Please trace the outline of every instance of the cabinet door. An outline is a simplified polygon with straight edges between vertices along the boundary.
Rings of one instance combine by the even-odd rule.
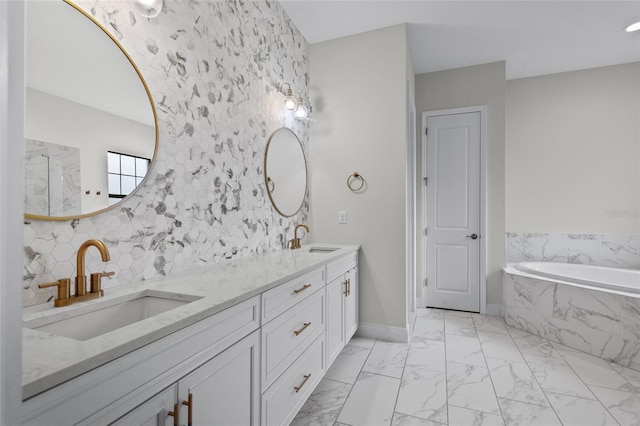
[[[346,287],[344,277],[340,276],[326,285],[327,315],[326,341],[327,351],[327,365],[331,365],[345,345],[345,336],[343,307],[345,287]]]
[[[349,341],[356,331],[358,327],[359,314],[358,313],[358,271],[356,267],[347,272],[346,277],[348,281],[348,289],[349,291],[344,300],[345,304],[344,310],[346,339],[345,343]]]
[[[191,396],[191,407],[183,406],[180,412],[181,424],[197,426],[206,425],[242,426],[259,425],[259,332],[256,331],[206,363],[178,382],[179,399],[181,404]]]
[[[174,424],[174,419],[167,414],[174,409],[174,404],[176,403],[178,394],[176,383],[150,399],[111,424],[113,426],[170,426]]]

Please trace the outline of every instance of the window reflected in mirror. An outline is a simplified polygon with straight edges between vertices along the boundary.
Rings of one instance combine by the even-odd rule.
[[[108,159],[108,169],[109,205],[115,204],[133,192],[137,186],[141,184],[145,177],[150,164],[150,159],[117,152],[108,151],[107,155]]]

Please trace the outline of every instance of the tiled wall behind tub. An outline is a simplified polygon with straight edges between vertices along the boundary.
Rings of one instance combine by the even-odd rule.
[[[640,234],[579,234],[557,233],[514,233],[508,232],[506,236],[507,250],[507,262],[538,261],[583,264],[623,268],[640,268]]]
[[[93,0],[77,2],[116,36],[137,64],[149,86],[158,110],[160,136],[158,157],[143,187],[117,209],[89,218],[64,222],[32,221],[24,226],[24,257],[23,306],[39,304],[51,298],[53,292],[38,289],[36,284],[75,275],[75,251],[88,238],[102,239],[109,248],[112,260],[106,265],[89,249],[88,271],[115,270],[115,277],[104,282],[106,288],[182,271],[210,263],[281,249],[297,223],[305,221],[309,210],[307,199],[300,213],[291,218],[283,218],[272,208],[265,190],[263,171],[264,152],[269,135],[280,126],[292,127],[308,149],[308,125],[283,112],[282,97],[276,92],[279,85],[287,81],[306,98],[308,82],[308,44],[289,19],[281,6],[276,1],[164,1],[164,11],[156,18],[147,19],[135,14],[130,1]]]

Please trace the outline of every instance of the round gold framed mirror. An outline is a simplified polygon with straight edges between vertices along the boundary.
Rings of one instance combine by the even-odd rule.
[[[114,208],[141,187],[157,155],[158,141],[158,119],[151,93],[139,69],[120,43],[93,17],[68,0],[26,2],[25,75],[25,217],[29,219],[52,220],[66,220],[92,216]]]
[[[307,189],[307,163],[302,144],[296,134],[290,128],[282,127],[273,132],[268,141],[265,154],[264,176],[268,195],[276,211],[281,215],[287,217],[293,216],[301,209]]]

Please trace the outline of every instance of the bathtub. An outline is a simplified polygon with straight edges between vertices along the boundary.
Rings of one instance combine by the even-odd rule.
[[[640,271],[597,266],[546,262],[524,262],[516,264],[510,264],[503,271],[503,316],[508,325],[619,364],[640,371]]]
[[[516,270],[530,274],[571,283],[581,284],[589,287],[613,290],[623,292],[636,293],[640,293],[640,270],[635,270],[598,266],[549,262],[523,262],[515,265]]]

